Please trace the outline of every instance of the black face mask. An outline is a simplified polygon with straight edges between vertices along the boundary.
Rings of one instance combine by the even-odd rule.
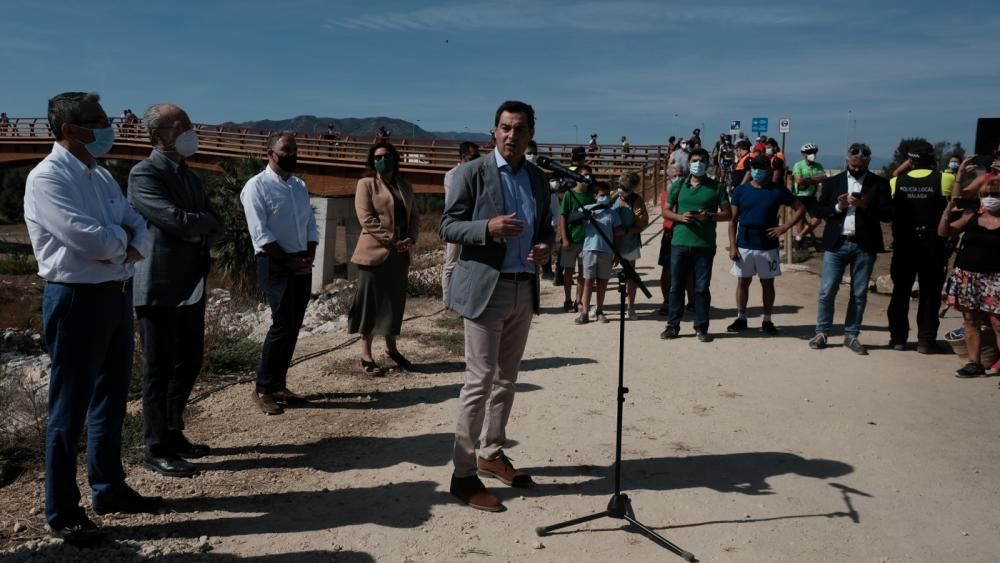
[[[283,156],[277,156],[277,164],[280,169],[288,173],[293,172],[297,165],[297,155],[287,155]]]
[[[854,178],[859,179],[866,174],[867,170],[868,169],[862,169],[856,170],[848,168],[848,171]]]

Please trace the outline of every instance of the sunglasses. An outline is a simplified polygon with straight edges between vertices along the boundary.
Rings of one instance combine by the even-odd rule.
[[[848,151],[848,155],[853,156],[862,156],[866,158],[871,157],[871,151],[866,147],[851,147]]]

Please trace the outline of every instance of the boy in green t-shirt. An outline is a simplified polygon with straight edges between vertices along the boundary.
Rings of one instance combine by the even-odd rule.
[[[819,149],[812,143],[806,143],[800,149],[804,159],[796,162],[792,169],[794,184],[794,194],[799,201],[803,203],[807,211],[807,218],[798,224],[795,239],[796,246],[802,247],[802,241],[820,224],[820,220],[813,216],[812,212],[817,202],[817,189],[826,177],[825,168],[815,159]]]
[[[573,189],[565,192],[561,201],[559,225],[562,243],[559,265],[562,270],[565,299],[564,304],[564,311],[577,313],[582,297],[583,288],[582,277],[582,265],[579,265],[579,259],[586,233],[586,226],[581,222],[573,223],[569,222],[569,215],[583,206],[596,202],[588,185],[583,183],[577,183]],[[570,169],[586,177],[591,177],[592,170],[587,164],[581,164]],[[574,271],[578,269],[576,299],[571,301],[571,292]]]
[[[703,149],[697,149],[691,152],[689,159],[690,174],[675,181],[671,186],[666,208],[666,218],[674,221],[670,261],[671,282],[667,328],[659,335],[663,339],[677,338],[684,309],[684,292],[688,276],[692,271],[694,276],[694,298],[695,314],[694,327],[699,341],[706,342],[711,340],[708,334],[709,312],[711,296],[709,288],[713,261],[716,250],[716,224],[720,221],[728,221],[731,216],[726,186],[707,176],[709,153]]]

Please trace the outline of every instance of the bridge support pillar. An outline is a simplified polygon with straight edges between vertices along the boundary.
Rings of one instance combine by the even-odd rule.
[[[346,252],[348,277],[353,280],[357,275],[357,267],[349,262],[361,231],[356,215],[353,197],[312,197],[310,201],[314,210],[319,236],[315,262],[312,277],[312,292],[319,292],[327,284],[332,282],[336,274],[338,248]],[[337,240],[338,232],[346,233],[342,242]],[[340,232],[340,225],[345,228]]]

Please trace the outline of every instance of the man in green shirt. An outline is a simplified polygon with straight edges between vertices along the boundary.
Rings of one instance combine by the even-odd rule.
[[[565,293],[564,310],[568,312],[579,312],[578,307],[581,301],[583,292],[582,273],[582,265],[578,264],[581,251],[586,234],[586,227],[584,223],[570,223],[569,215],[583,206],[596,202],[588,185],[583,183],[577,183],[574,188],[565,192],[561,201],[559,225],[562,244],[559,265],[562,269],[564,293]],[[590,166],[583,164],[571,166],[571,170],[585,177],[589,177],[593,174]],[[574,270],[578,270],[576,301],[571,300],[571,292]]]
[[[802,241],[820,224],[820,220],[812,215],[817,202],[817,189],[826,177],[825,168],[815,159],[819,149],[814,143],[806,143],[800,148],[803,159],[795,163],[792,169],[792,173],[794,181],[794,194],[805,207],[808,214],[806,219],[799,223],[795,237],[796,246],[802,246]]]
[[[694,326],[698,340],[705,343],[711,340],[708,334],[709,312],[711,297],[709,288],[716,245],[716,222],[730,220],[731,214],[726,186],[707,176],[710,154],[704,149],[699,148],[692,151],[689,158],[689,174],[677,180],[671,185],[666,208],[666,218],[674,221],[673,236],[670,260],[671,280],[667,328],[659,335],[663,339],[677,338],[684,309],[684,293],[688,277],[693,271],[695,317]]]

